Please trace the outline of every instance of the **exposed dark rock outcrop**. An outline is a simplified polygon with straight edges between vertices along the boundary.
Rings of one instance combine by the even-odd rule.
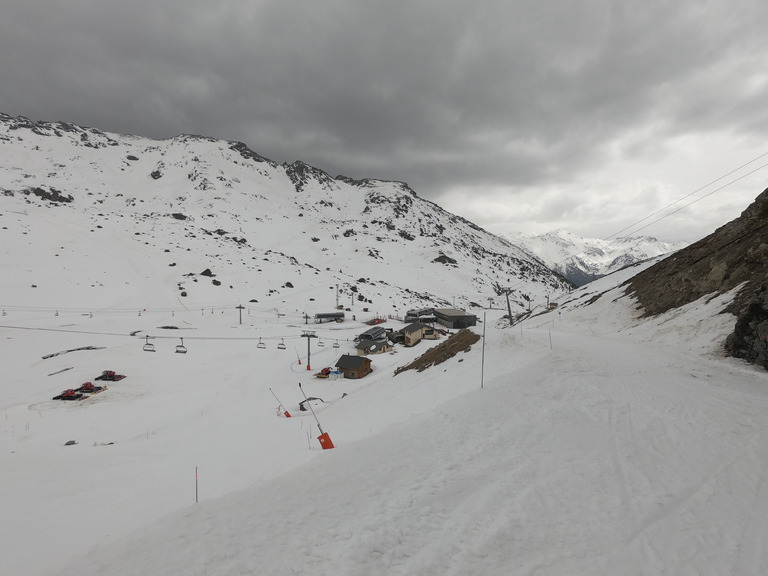
[[[456,260],[449,257],[444,254],[441,254],[441,255],[434,259],[433,262],[445,264],[450,265],[456,265],[457,261]]]
[[[273,166],[277,165],[272,161],[263,157],[252,150],[245,144],[241,142],[232,142],[230,145],[230,149],[239,153],[244,158],[259,163],[267,163]]]
[[[727,351],[733,356],[741,358],[768,369],[768,285],[763,283],[758,292],[746,306],[744,310],[738,317],[733,333],[728,336],[725,346]]]
[[[720,228],[712,234],[667,258],[633,277],[628,283],[628,292],[636,297],[646,315],[656,315],[684,305],[710,294],[715,296],[740,286],[738,293],[726,310],[738,317],[736,330],[728,339],[726,348],[732,355],[765,365],[765,338],[768,333],[768,298],[766,294],[766,281],[768,277],[768,188],[737,218]]]
[[[33,195],[39,197],[40,199],[55,203],[70,203],[74,200],[71,194],[65,196],[62,192],[54,188],[50,188],[50,191],[39,187],[34,187],[26,190],[22,191],[25,195]]]
[[[335,180],[323,171],[300,161],[296,161],[286,167],[286,173],[292,181],[297,192],[301,193],[309,182],[313,180],[320,184],[325,189],[333,189]]]

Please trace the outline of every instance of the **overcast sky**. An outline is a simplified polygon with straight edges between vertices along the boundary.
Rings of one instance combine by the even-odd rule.
[[[228,0],[0,0],[0,112],[39,120],[66,121],[110,131],[167,139],[182,132],[242,141],[258,153],[279,162],[305,161],[331,174],[406,181],[420,195],[495,232],[541,233],[560,227],[585,237],[608,237],[687,195],[674,209],[713,192],[687,208],[639,232],[667,240],[696,240],[737,215],[768,185],[768,166],[714,193],[720,187],[768,163],[768,154],[702,191],[696,190],[768,152],[768,3],[763,0],[662,1],[658,0],[475,0],[471,2],[424,0]]]

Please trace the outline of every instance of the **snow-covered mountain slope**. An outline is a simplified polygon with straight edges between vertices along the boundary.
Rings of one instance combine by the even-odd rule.
[[[570,285],[525,251],[418,196],[403,183],[333,177],[305,164],[277,165],[238,143],[184,135],[164,141],[108,133],[63,123],[38,122],[2,115],[0,119],[0,206],[5,264],[21,249],[32,266],[21,265],[4,280],[10,292],[24,295],[20,301],[3,304],[67,307],[169,308],[251,303],[266,306],[304,311],[311,300],[324,309],[336,305],[337,286],[341,305],[365,307],[373,314],[400,314],[410,307],[446,305],[467,308],[486,305],[499,286],[515,288],[512,305],[517,310],[566,292]],[[73,277],[67,263],[73,253],[91,254],[93,265],[83,277]],[[131,285],[142,298],[116,301],[115,286]],[[80,286],[75,302],[61,297],[63,285]],[[283,274],[280,283],[265,282],[276,269]],[[107,237],[111,254],[104,254]]]
[[[687,243],[667,243],[650,236],[630,237],[621,237],[610,240],[604,240],[596,238],[583,238],[564,230],[557,230],[544,234],[534,235],[510,234],[506,236],[514,243],[524,247],[542,260],[552,269],[578,286],[583,285],[597,278],[604,276],[622,268],[657,256],[670,253],[685,247]]]
[[[159,143],[56,124],[9,128],[0,140],[3,157],[0,220],[0,366],[0,567],[13,576],[304,574],[362,575],[533,574],[544,576],[697,574],[707,576],[764,574],[768,565],[768,445],[766,372],[722,354],[722,342],[735,323],[727,308],[735,291],[710,295],[647,319],[623,283],[651,263],[629,267],[561,297],[559,307],[510,326],[499,305],[482,312],[477,344],[425,370],[394,373],[446,338],[370,356],[374,372],[361,379],[318,379],[312,373],[356,352],[353,338],[365,329],[364,315],[442,298],[467,302],[495,281],[525,281],[535,299],[551,289],[535,262],[503,251],[509,245],[415,197],[401,184],[334,179],[300,163],[283,168],[223,142],[183,137]],[[127,375],[97,395],[68,403],[51,399],[62,391],[92,380],[105,369]],[[352,311],[341,324],[305,324],[302,312],[327,311],[335,305],[337,282]],[[503,253],[517,277],[484,271]],[[336,446],[324,451],[319,441],[320,425]],[[397,331],[406,324],[388,317],[384,325]],[[307,395],[315,413],[299,410]]]
[[[214,576],[236,574],[367,574],[371,575],[520,574],[562,575],[695,573],[706,576],[761,574],[766,566],[768,502],[761,495],[768,480],[765,372],[718,354],[734,317],[721,313],[729,295],[703,299],[657,318],[638,320],[635,303],[617,285],[635,271],[634,267],[574,291],[559,309],[510,327],[498,309],[488,311],[484,340],[470,350],[422,372],[395,373],[432,343],[372,356],[374,372],[362,380],[318,380],[307,371],[303,325],[255,308],[239,324],[234,310],[207,312],[149,310],[140,315],[106,311],[88,314],[15,308],[2,317],[0,412],[0,555],[5,573],[23,576],[178,574]],[[311,345],[313,366],[333,365],[340,354],[355,354],[351,338],[365,327],[359,321],[316,326],[326,346]],[[50,397],[99,374],[105,368],[127,375],[99,395],[77,402],[56,402]],[[74,272],[86,274],[94,259],[83,254],[69,261]],[[303,396],[296,382],[314,401],[315,418],[297,407]],[[336,445],[332,451],[320,449],[317,420]],[[136,286],[117,285],[115,299],[136,299]],[[156,352],[142,351],[144,333],[153,335]],[[189,350],[185,355],[173,353],[180,333]],[[293,414],[283,418],[279,402]],[[171,322],[178,330],[158,329]],[[276,348],[284,337],[288,350]]]

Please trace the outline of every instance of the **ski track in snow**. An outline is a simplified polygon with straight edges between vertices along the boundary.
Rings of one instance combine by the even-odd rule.
[[[650,263],[619,272],[568,295],[559,281],[515,247],[421,201],[401,219],[392,202],[416,202],[401,184],[369,181],[363,186],[306,179],[297,191],[283,166],[247,161],[221,141],[181,136],[165,142],[87,132],[44,137],[24,128],[1,142],[6,156],[0,250],[4,264],[0,362],[0,574],[14,576],[226,575],[243,574],[300,575],[750,576],[768,574],[768,379],[762,370],[722,357],[718,347],[733,325],[733,317],[719,313],[732,294],[702,300],[657,318],[637,320],[634,305],[616,286]],[[303,313],[330,310],[341,296],[357,319],[427,305],[484,303],[495,283],[514,286],[514,311],[533,306],[533,317],[508,328],[500,310],[488,310],[483,389],[479,389],[481,346],[426,371],[392,375],[432,344],[372,357],[374,372],[362,380],[317,380],[311,374],[354,350],[351,340],[368,326],[354,320],[338,326],[312,326],[327,343],[341,342],[340,349],[312,347],[312,371],[306,370]],[[51,397],[92,379],[107,368],[128,375],[100,395],[79,402],[52,402]],[[312,404],[337,449],[321,451],[313,414],[299,412],[299,381],[306,393],[332,402]],[[55,206],[20,193],[31,185],[74,192],[73,206]],[[277,418],[272,390],[296,418]],[[537,315],[551,296],[562,303],[556,314]],[[153,355],[141,351],[147,334],[158,349]],[[182,335],[189,352],[182,356],[172,351]],[[438,253],[455,259],[455,266],[435,263]],[[222,286],[201,275],[210,265]],[[244,324],[233,307],[246,301]],[[116,146],[91,147],[115,136]],[[289,350],[275,350],[285,338]]]
[[[586,335],[582,332],[531,330],[518,337],[510,330],[489,336],[487,362],[491,369],[483,390],[471,385],[459,396],[357,441],[337,442],[337,450],[318,452],[304,465],[244,489],[179,510],[52,572],[65,574],[403,574],[753,574],[766,565],[766,447],[768,395],[759,387],[765,375],[727,360],[703,358],[627,338]],[[325,410],[332,434],[340,429],[341,400]],[[374,386],[355,391],[358,400],[373,392]],[[366,405],[353,399],[355,411]]]
[[[312,370],[307,371],[301,314],[326,280],[248,308],[245,324],[238,325],[234,309],[189,304],[189,310],[178,310],[175,296],[147,296],[168,271],[168,260],[137,258],[130,246],[84,239],[77,219],[62,211],[65,228],[52,227],[45,219],[17,218],[9,226],[35,226],[21,252],[41,266],[32,270],[19,259],[7,277],[19,286],[40,281],[35,292],[19,289],[18,304],[0,326],[3,378],[0,399],[0,573],[15,576],[303,574],[353,575],[648,575],[749,576],[768,573],[768,390],[765,371],[720,356],[717,346],[732,327],[719,299],[698,302],[655,319],[636,320],[630,300],[611,290],[622,278],[603,279],[574,294],[559,310],[508,328],[500,310],[488,311],[484,389],[479,389],[481,345],[425,372],[392,373],[424,352],[429,343],[372,357],[374,372],[361,381],[314,379],[312,373],[354,351],[351,339],[366,328],[359,322],[314,327],[328,345],[339,339],[340,349],[312,347]],[[79,252],[106,268],[98,271],[82,264],[68,287],[39,280],[37,271],[66,251]],[[52,396],[92,379],[107,368],[128,376],[97,396],[75,404],[51,401]],[[298,411],[300,381],[307,394],[332,402],[312,404],[337,449],[321,451],[314,416]],[[263,261],[258,282],[275,287],[300,275],[283,264]],[[271,389],[297,418],[279,418]],[[399,270],[421,277],[436,293],[441,276]],[[371,259],[360,276],[379,275],[381,263]],[[99,348],[42,359],[45,354],[89,346]],[[157,352],[142,352],[145,334],[152,336]],[[61,302],[61,316],[49,306],[34,308],[35,302]],[[82,294],[87,293],[95,313],[82,313]],[[298,255],[310,249],[297,241],[285,249]],[[189,352],[173,353],[181,333]],[[214,300],[220,294],[198,285],[196,290]],[[185,327],[182,332],[157,328],[169,325]],[[129,260],[131,284],[122,278]],[[255,349],[262,336],[269,349]],[[198,467],[200,502],[195,500]],[[275,350],[284,337],[288,350]]]

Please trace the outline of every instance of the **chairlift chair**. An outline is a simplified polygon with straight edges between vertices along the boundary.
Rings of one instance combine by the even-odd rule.
[[[340,346],[338,341],[337,339],[333,345],[333,349],[334,348],[338,349]]]
[[[281,343],[278,344],[277,347],[280,350],[285,350],[286,348],[283,337],[282,339],[281,337]]]
[[[259,336],[259,341],[257,345],[257,348],[262,349],[266,349],[266,344],[262,342],[262,338],[260,337]]]
[[[143,350],[147,352],[154,352],[155,348],[154,344],[150,343],[149,342],[149,337],[150,336],[146,335],[145,345],[143,346]]]
[[[320,339],[317,344],[318,347],[323,347],[325,346],[324,342]]]
[[[181,344],[176,346],[175,352],[177,353],[181,353],[186,354],[188,349],[184,346],[183,342],[183,338],[181,338]]]

